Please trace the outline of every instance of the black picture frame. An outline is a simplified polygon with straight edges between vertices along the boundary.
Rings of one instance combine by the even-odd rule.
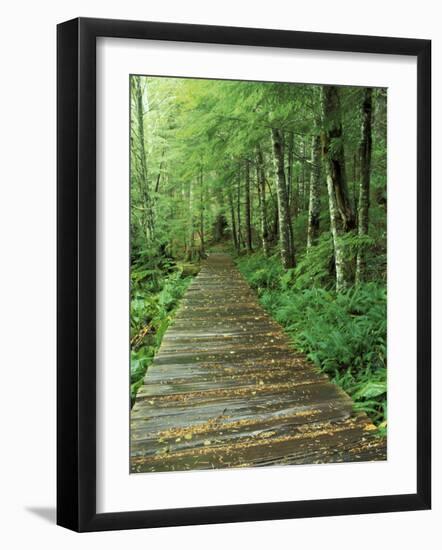
[[[431,154],[431,40],[330,34],[293,31],[83,18],[79,18],[57,25],[58,58],[57,63],[57,150],[58,210],[57,319],[58,325],[57,348],[57,524],[78,532],[311,517],[430,509],[431,501],[431,329],[431,258],[431,183],[430,176]],[[417,58],[417,394],[417,493],[367,497],[217,506],[108,513],[96,513],[96,290],[96,37],[109,37],[271,47],[413,56]]]

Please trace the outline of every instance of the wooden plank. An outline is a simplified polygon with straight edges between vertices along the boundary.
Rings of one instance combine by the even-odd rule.
[[[188,289],[184,298],[139,391],[131,416],[131,472],[164,471],[286,464],[299,464],[386,459],[386,440],[375,435],[375,428],[366,415],[354,412],[351,399],[303,356],[292,348],[291,342],[280,326],[264,312],[250,288],[227,254],[211,254]]]

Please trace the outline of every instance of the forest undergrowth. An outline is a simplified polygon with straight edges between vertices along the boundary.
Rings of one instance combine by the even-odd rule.
[[[130,316],[131,324],[130,328],[131,344],[131,401],[133,405],[138,390],[142,383],[147,370],[160,346],[163,336],[171,321],[180,301],[198,268],[196,264],[177,264],[171,258],[166,259],[153,256],[148,258],[140,258],[138,263],[133,264],[131,271],[131,301]]]

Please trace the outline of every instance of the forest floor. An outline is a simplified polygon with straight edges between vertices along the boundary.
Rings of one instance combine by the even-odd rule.
[[[189,286],[184,297],[138,392],[131,416],[131,472],[222,468],[229,467],[381,460],[386,460],[386,439],[378,436],[376,428],[366,414],[355,411],[352,399],[303,355],[295,351],[288,335],[261,307],[254,292],[239,272],[228,253],[212,253],[202,265],[202,269]]]

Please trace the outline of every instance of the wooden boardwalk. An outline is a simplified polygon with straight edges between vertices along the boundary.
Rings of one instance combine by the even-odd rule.
[[[263,311],[254,293],[226,254],[211,254],[188,289],[184,298],[138,393],[131,415],[131,472],[222,468],[229,467],[378,460],[386,460],[386,441],[374,434],[375,428],[365,414],[355,414],[350,397],[334,384],[302,355],[295,352],[281,327]]]

